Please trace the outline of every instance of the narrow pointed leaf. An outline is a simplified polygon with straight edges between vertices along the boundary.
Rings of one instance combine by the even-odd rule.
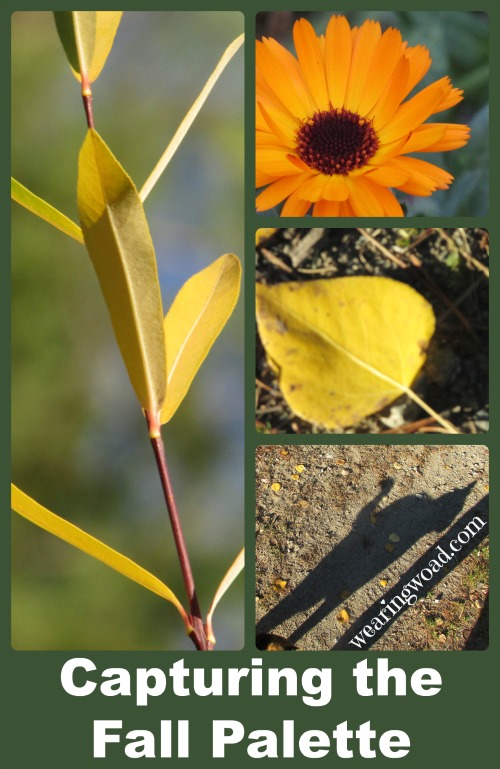
[[[244,39],[244,35],[242,34],[232,42],[224,52],[216,67],[209,77],[204,87],[194,102],[189,109],[161,157],[140,191],[140,196],[143,203],[164,171],[177,150],[202,107],[223,71],[243,43]]]
[[[186,394],[193,379],[216,339],[233,311],[239,295],[241,276],[241,264],[234,254],[226,254],[192,277],[185,283],[177,295],[164,321],[166,348],[167,372],[166,396],[161,415],[161,424],[170,420]]]
[[[244,549],[242,549],[235,560],[230,567],[220,584],[216,592],[207,615],[206,626],[208,640],[215,644],[215,639],[212,626],[212,619],[214,611],[223,596],[244,568]]]
[[[123,12],[107,11],[59,11],[54,13],[55,21],[58,33],[73,72],[76,78],[91,83],[97,79],[105,63],[113,44],[114,38]]]
[[[11,177],[11,199],[18,203],[39,217],[63,232],[72,237],[80,243],[84,243],[82,232],[79,226],[59,211],[42,199],[37,196],[21,184],[15,179]]]
[[[95,269],[111,318],[114,330],[131,382],[142,407],[152,416],[158,415],[164,399],[166,384],[166,369],[162,306],[154,250],[142,204],[133,183],[95,130],[89,130],[80,152],[78,180],[78,205],[84,240]]]
[[[12,509],[23,517],[47,531],[91,556],[173,604],[179,611],[189,633],[192,629],[184,609],[172,591],[163,583],[153,575],[125,556],[119,553],[74,525],[45,508],[12,484],[11,489],[11,501]]]

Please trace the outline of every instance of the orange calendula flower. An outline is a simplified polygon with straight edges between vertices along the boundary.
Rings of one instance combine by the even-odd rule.
[[[257,197],[257,211],[265,211],[284,202],[281,216],[303,216],[311,211],[313,216],[403,216],[403,211],[391,188],[416,196],[430,196],[435,190],[448,188],[453,179],[452,175],[432,163],[408,155],[415,152],[439,152],[459,148],[467,143],[470,133],[469,126],[444,123],[425,123],[430,116],[448,109],[461,101],[463,92],[453,87],[448,77],[441,78],[411,97],[406,98],[428,71],[432,59],[424,46],[408,46],[397,29],[391,28],[382,33],[379,22],[368,20],[359,28],[351,28],[345,16],[332,16],[324,34],[318,37],[307,19],[297,20],[293,30],[297,59],[272,37],[257,43],[257,106],[256,155],[257,187],[264,188]]]

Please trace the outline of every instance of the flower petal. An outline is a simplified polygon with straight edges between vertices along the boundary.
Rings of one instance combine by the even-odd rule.
[[[312,214],[314,216],[319,216],[338,217],[340,214],[340,203],[336,201],[331,201],[321,200],[314,204]]]
[[[389,161],[379,168],[375,168],[366,174],[365,178],[371,181],[386,187],[398,187],[406,181],[410,176],[410,172],[403,169],[393,162]]]
[[[396,166],[402,169],[410,172],[410,178],[403,184],[398,186],[398,189],[409,194],[421,196],[428,196],[438,189],[447,189],[453,180],[453,176],[437,166],[417,158],[402,157],[392,161]]]
[[[301,200],[298,196],[298,192],[296,191],[289,196],[285,202],[282,209],[281,214],[282,217],[287,216],[301,217],[306,215],[311,205],[310,201]]]
[[[358,38],[352,56],[349,79],[346,96],[344,104],[345,108],[355,113],[358,109],[359,103],[370,73],[370,68],[373,55],[381,36],[381,28],[378,22],[366,20],[360,28]]]
[[[390,142],[412,131],[429,117],[447,94],[446,92],[451,86],[448,78],[442,78],[421,91],[409,100],[401,105],[387,125],[379,132],[379,137],[383,143]]]
[[[397,64],[402,55],[402,42],[401,33],[394,28],[390,28],[383,33],[374,52],[371,63],[369,77],[366,82],[363,92],[358,105],[358,110],[361,115],[367,114],[380,98],[394,73]]]
[[[293,74],[290,69],[283,67],[279,59],[274,56],[269,47],[258,41],[257,43],[256,56],[257,66],[268,86],[273,92],[281,105],[290,111],[290,113],[297,116],[301,120],[305,119],[309,111],[307,101],[300,99],[299,92],[294,81]]]
[[[378,196],[379,186],[371,182],[364,176],[355,177],[349,176],[346,179],[349,191],[349,202],[351,205],[355,216],[363,216],[367,217],[374,216],[383,216],[385,212]]]
[[[441,139],[445,132],[445,124],[426,124],[418,127],[412,132],[401,151],[401,154],[406,154],[414,152],[424,151],[427,146]]]
[[[262,212],[270,209],[277,205],[294,192],[303,180],[304,174],[297,174],[294,176],[286,176],[272,183],[257,196],[256,203],[257,211]]]
[[[295,23],[293,30],[294,41],[298,59],[305,81],[314,100],[318,110],[327,110],[329,106],[326,78],[324,63],[319,44],[318,38],[312,26],[306,19],[302,18]]]
[[[421,149],[420,151],[429,152],[438,152],[447,151],[459,148],[467,144],[470,138],[470,129],[468,125],[452,124],[440,124],[445,126],[445,131],[441,139]]]
[[[347,19],[343,16],[333,16],[328,23],[325,38],[325,64],[329,97],[333,108],[341,108],[344,104],[350,70],[352,51],[352,41],[351,30]]]

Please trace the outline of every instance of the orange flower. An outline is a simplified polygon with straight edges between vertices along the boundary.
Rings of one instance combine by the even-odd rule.
[[[382,33],[379,22],[368,20],[359,28],[351,28],[345,16],[332,16],[324,35],[318,37],[308,20],[300,19],[295,23],[293,32],[297,58],[271,37],[257,43],[257,106],[256,155],[257,187],[265,187],[257,197],[257,211],[265,211],[283,202],[281,216],[304,216],[312,209],[312,216],[403,216],[403,211],[390,187],[412,195],[428,196],[438,189],[447,189],[454,178],[436,165],[407,155],[414,152],[439,152],[459,148],[468,142],[470,131],[469,126],[444,123],[425,123],[430,116],[452,107],[462,100],[462,91],[453,87],[448,77],[441,78],[407,100],[408,95],[427,73],[432,59],[424,46],[409,47],[397,29],[391,28]]]

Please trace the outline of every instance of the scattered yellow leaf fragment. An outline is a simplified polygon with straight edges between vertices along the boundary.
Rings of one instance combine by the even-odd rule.
[[[400,540],[400,538],[398,534],[396,533],[391,533],[388,538],[390,542],[395,543],[399,542]]]
[[[300,477],[298,474],[294,474],[290,477],[294,480],[298,480]]]
[[[287,580],[279,579],[275,579],[273,583],[273,587],[275,590],[279,592],[284,591],[287,585]]]
[[[342,609],[337,616],[337,620],[343,624],[347,624],[350,620],[350,616],[346,609]]]
[[[285,449],[283,449],[280,451],[280,455],[284,456],[288,455],[289,452]]]
[[[276,482],[271,485],[271,489],[276,493],[280,491],[282,487],[280,483]]]
[[[295,469],[297,473],[301,473],[305,470],[305,466],[301,464],[297,465],[296,465]]]
[[[375,514],[372,514],[370,517],[370,521],[374,526],[377,522],[377,518]]]
[[[402,465],[398,462],[394,462],[393,464],[393,468],[398,470],[401,469],[402,469]]]
[[[394,550],[394,544],[393,544],[389,542],[384,545],[385,549],[388,553],[392,553]]]
[[[382,587],[386,587],[388,583],[388,580],[386,579],[381,579],[379,582]]]
[[[276,232],[277,232],[277,228],[259,228],[256,232],[256,245],[259,245],[260,242],[265,240],[269,238]]]

